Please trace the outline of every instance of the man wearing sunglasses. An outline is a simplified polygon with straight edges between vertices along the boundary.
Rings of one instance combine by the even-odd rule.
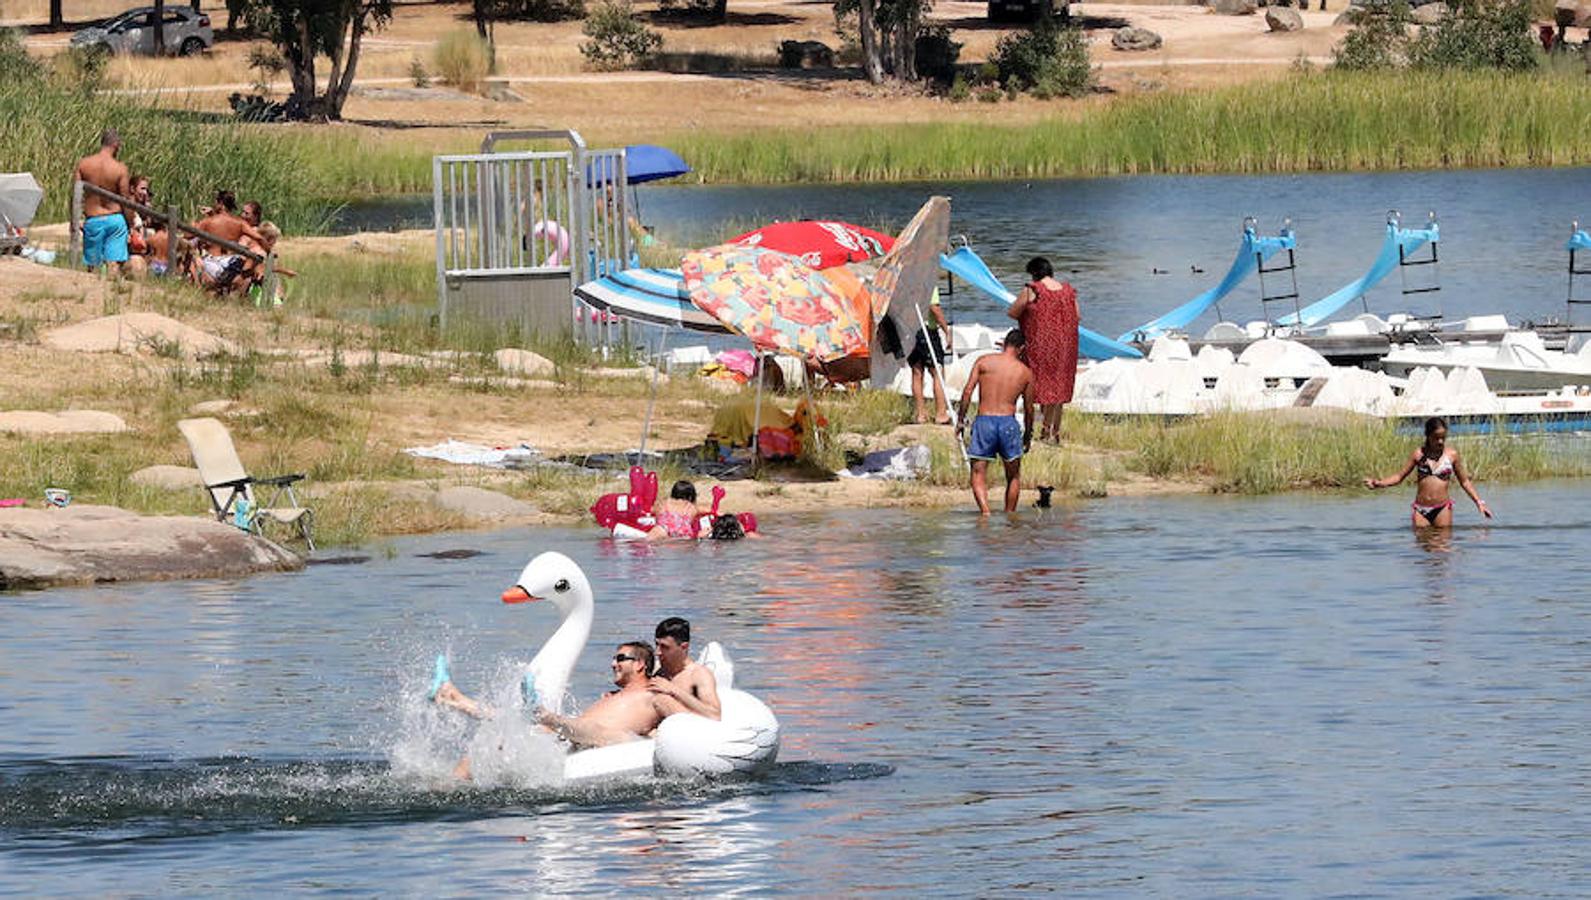
[[[631,642],[620,645],[610,664],[616,689],[604,695],[577,717],[564,716],[541,710],[537,713],[537,722],[567,739],[579,749],[603,746],[635,740],[651,733],[662,720],[648,682],[654,655],[651,646],[643,642]]]
[[[656,697],[657,710],[665,717],[679,712],[689,712],[714,720],[721,719],[721,706],[713,673],[704,666],[692,660],[689,655],[690,625],[686,619],[671,617],[660,622],[655,631],[659,661],[658,673],[650,681],[648,688]]]
[[[610,663],[616,689],[605,694],[578,716],[563,716],[543,710],[537,710],[536,718],[539,723],[568,740],[578,749],[605,746],[635,740],[651,733],[662,719],[647,679],[655,658],[651,646],[644,642],[629,642],[619,646]],[[464,694],[449,679],[441,685],[434,696],[435,703],[457,710],[475,718],[491,718],[495,711]],[[470,777],[469,759],[465,757],[455,769],[455,776],[465,779]]]

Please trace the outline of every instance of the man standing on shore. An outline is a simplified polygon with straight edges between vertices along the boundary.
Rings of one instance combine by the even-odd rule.
[[[1016,511],[1020,493],[1021,456],[1031,446],[1035,409],[1033,398],[1033,373],[1021,358],[1026,339],[1021,329],[1012,329],[1006,336],[1001,354],[981,357],[975,364],[958,405],[958,441],[966,427],[968,410],[974,391],[979,393],[979,414],[972,423],[971,445],[968,450],[971,470],[971,487],[981,515],[989,515],[987,467],[996,456],[1003,460],[1007,482],[1004,508],[1007,513]],[[1024,421],[1020,427],[1014,415],[1017,398],[1023,399]]]
[[[112,275],[119,275],[122,266],[129,258],[129,229],[120,204],[87,190],[83,191],[83,265],[92,269],[105,264]],[[118,132],[112,127],[102,132],[99,151],[82,159],[74,169],[74,178],[120,196],[130,196],[129,170],[118,158],[121,143]]]

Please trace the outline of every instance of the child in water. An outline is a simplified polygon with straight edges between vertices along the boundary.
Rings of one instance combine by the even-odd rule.
[[[1442,418],[1432,417],[1424,423],[1425,442],[1412,452],[1402,470],[1395,476],[1383,479],[1366,478],[1364,484],[1371,489],[1391,487],[1401,483],[1413,472],[1417,473],[1416,495],[1412,505],[1411,523],[1416,530],[1429,527],[1451,528],[1454,504],[1450,496],[1449,482],[1456,475],[1462,488],[1486,518],[1493,518],[1493,513],[1478,495],[1457,449],[1446,445],[1447,423]]]

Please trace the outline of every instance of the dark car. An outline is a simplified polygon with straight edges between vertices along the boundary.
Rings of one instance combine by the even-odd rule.
[[[116,53],[155,55],[154,38],[155,11],[152,6],[130,10],[104,22],[81,29],[71,37],[71,47],[94,48]],[[211,50],[215,41],[209,16],[184,6],[167,6],[163,14],[163,39],[166,52],[187,56]]]
[[[1063,22],[1069,21],[1069,7],[1068,0],[988,0],[987,9],[988,21],[1037,21],[1046,16],[1054,17]]]

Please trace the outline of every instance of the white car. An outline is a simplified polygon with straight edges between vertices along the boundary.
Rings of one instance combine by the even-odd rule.
[[[99,48],[110,52],[154,56],[154,7],[144,7],[127,11],[112,19],[80,30],[72,36],[70,43],[72,47]],[[208,15],[185,6],[166,6],[163,15],[163,39],[166,53],[188,56],[208,51],[214,46],[214,35]]]

